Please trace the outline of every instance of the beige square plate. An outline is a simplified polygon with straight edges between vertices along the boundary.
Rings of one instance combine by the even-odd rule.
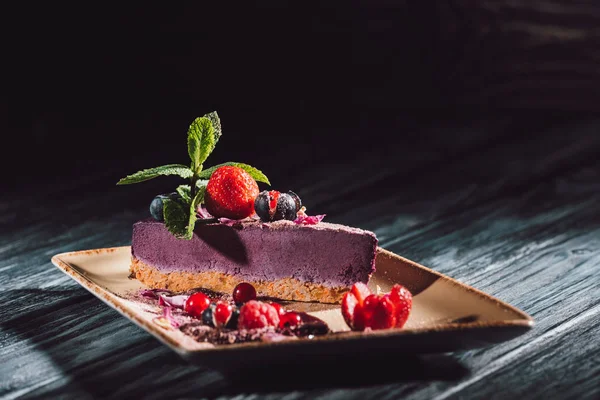
[[[286,307],[308,312],[328,323],[334,334],[291,341],[273,342],[256,342],[216,345],[197,342],[177,329],[165,329],[151,321],[157,315],[148,309],[148,305],[131,299],[127,294],[145,288],[140,282],[129,278],[130,246],[87,250],[58,254],[51,258],[53,264],[110,306],[170,347],[185,358],[205,364],[218,364],[231,362],[233,356],[237,362],[251,362],[258,359],[262,361],[279,358],[304,357],[382,351],[421,353],[448,352],[486,346],[515,338],[532,328],[533,320],[525,313],[491,296],[381,248],[378,249],[375,272],[369,284],[374,292],[378,287],[386,293],[395,282],[404,285],[413,293],[413,309],[404,328],[364,332],[350,332],[342,317],[339,306],[297,302],[286,303]]]

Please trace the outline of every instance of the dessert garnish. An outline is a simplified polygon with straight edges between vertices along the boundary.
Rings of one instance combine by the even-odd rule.
[[[191,160],[191,165],[171,164],[139,171],[118,181],[117,185],[133,184],[149,180],[159,176],[176,175],[189,180],[189,184],[179,185],[174,192],[158,195],[150,202],[150,212],[153,218],[164,223],[168,230],[178,238],[192,239],[195,224],[198,218],[197,213],[198,206],[206,202],[207,209],[214,217],[244,218],[253,213],[253,203],[258,193],[257,181],[270,185],[269,179],[259,170],[247,164],[236,162],[227,162],[205,169],[203,164],[214,149],[222,133],[220,119],[215,111],[194,120],[188,128],[187,137],[188,154]],[[234,190],[236,194],[242,192],[242,200],[233,202],[231,194],[224,202],[223,198],[227,196],[224,182],[235,181]],[[209,195],[205,197],[211,177],[219,169],[219,179],[215,179],[214,190],[208,190]]]
[[[302,206],[300,198],[297,194],[291,191],[284,193],[274,190],[266,191],[266,190],[259,193],[255,200],[254,206],[256,213],[263,222],[270,222],[284,219],[294,221],[297,217],[297,215]]]
[[[214,294],[213,298],[202,291],[177,295],[165,289],[141,290],[139,296],[149,299],[157,300],[161,310],[160,314],[153,318],[154,323],[166,330],[178,329],[195,337],[196,340],[223,343],[242,342],[252,340],[275,341],[286,340],[306,336],[322,335],[330,332],[328,326],[321,320],[306,313],[287,310],[279,303],[256,300],[256,290],[250,283],[243,282],[237,285],[231,296]]]
[[[395,328],[402,328],[408,319],[412,306],[412,295],[410,291],[400,284],[395,284],[391,289],[390,293],[386,294],[381,293],[373,294],[365,283],[358,282],[353,285],[351,289],[343,296],[341,309],[344,319],[349,327],[353,330],[358,331],[362,331],[368,328],[372,330]]]
[[[207,212],[214,217],[235,220],[243,219],[248,217],[254,213],[254,202],[259,192],[258,184],[250,174],[243,169],[235,166],[224,166],[216,169],[212,174],[207,184],[204,199]]]
[[[307,313],[287,309],[277,302],[257,300],[255,288],[249,282],[242,282],[236,286],[231,296],[216,293],[208,294],[198,291],[186,294],[175,294],[165,289],[143,290],[138,293],[144,298],[157,300],[162,311],[152,321],[162,328],[169,330],[178,329],[199,341],[215,343],[239,343],[249,341],[278,341],[318,336],[332,333],[326,323],[320,319]],[[358,282],[344,295],[341,307],[342,316],[352,331],[362,331],[403,328],[408,318],[412,307],[412,296],[409,290],[399,284],[395,284],[388,293],[372,293],[365,283]]]

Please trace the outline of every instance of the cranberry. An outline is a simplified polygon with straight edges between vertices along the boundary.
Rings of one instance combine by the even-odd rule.
[[[216,305],[213,315],[214,321],[216,327],[221,327],[226,325],[230,318],[232,314],[232,305],[221,301],[218,301]]]
[[[302,317],[300,314],[293,311],[289,311],[284,313],[280,316],[280,318],[279,327],[283,329],[283,328],[287,328],[294,327],[301,325],[302,321]]]
[[[209,297],[204,294],[205,293],[197,292],[188,297],[184,305],[184,311],[190,315],[197,318],[201,318],[203,311],[208,308],[211,302]]]
[[[245,303],[252,300],[256,300],[256,289],[249,283],[245,282],[241,282],[234,288],[233,293],[233,299],[235,303]]]

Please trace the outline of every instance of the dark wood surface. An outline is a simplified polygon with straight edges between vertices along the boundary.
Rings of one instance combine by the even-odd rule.
[[[259,365],[250,370],[218,371],[186,363],[166,347],[86,291],[50,263],[51,256],[61,252],[130,244],[131,223],[146,216],[149,199],[173,185],[168,177],[129,187],[114,186],[123,173],[146,168],[135,160],[120,159],[65,179],[44,181],[4,193],[0,201],[0,287],[0,398],[205,398],[334,399],[563,398],[591,399],[600,396],[600,141],[600,119],[588,116],[526,113],[480,118],[415,119],[408,123],[377,125],[376,121],[365,121],[373,129],[386,129],[390,139],[396,130],[405,132],[398,144],[390,140],[367,144],[358,134],[345,143],[345,155],[333,151],[330,142],[317,150],[318,143],[298,141],[294,157],[288,152],[275,152],[252,161],[269,175],[275,189],[295,189],[313,213],[327,213],[327,220],[373,230],[379,236],[381,246],[487,292],[528,312],[535,320],[535,328],[522,337],[494,346],[452,354],[410,355],[367,354],[355,359],[318,359],[298,363],[292,359],[285,365]]]

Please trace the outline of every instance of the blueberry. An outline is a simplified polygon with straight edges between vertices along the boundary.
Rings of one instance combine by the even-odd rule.
[[[277,191],[266,191],[266,190],[259,193],[255,200],[254,208],[257,214],[263,222],[270,222],[284,219],[288,220],[292,220],[296,219],[297,213],[300,209],[302,205],[301,201],[298,195],[290,190],[288,193],[281,193]]]
[[[225,327],[225,328],[235,330],[237,329],[238,320],[240,312],[239,313],[239,308],[235,307],[234,307],[230,318]]]
[[[204,310],[201,317],[203,323],[206,325],[213,327],[215,326],[214,323],[213,313],[216,308],[216,304],[215,303],[211,303],[209,307]]]
[[[173,192],[168,194],[160,194],[154,197],[150,204],[149,210],[151,215],[155,220],[160,221],[164,221],[163,208],[165,199],[171,199],[176,200],[180,198],[177,192]]]
[[[271,217],[270,206],[271,197],[275,191],[270,192],[265,190],[265,191],[260,192],[258,196],[256,197],[254,205],[255,211],[262,221],[267,222],[272,221]]]
[[[290,190],[289,189],[288,193],[294,200],[296,204],[296,211],[298,211],[301,209],[302,205],[302,203],[300,197],[294,192]]]
[[[297,211],[298,211],[296,198],[288,193],[281,193],[278,198],[277,203],[275,214],[273,216],[273,220],[279,220],[283,219],[290,220],[295,220],[297,216]]]

